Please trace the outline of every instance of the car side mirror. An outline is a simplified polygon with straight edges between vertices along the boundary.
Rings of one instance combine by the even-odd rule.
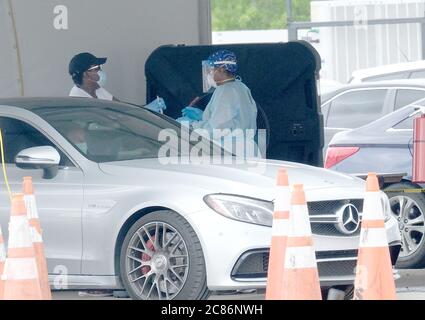
[[[34,147],[25,149],[19,152],[15,158],[15,163],[18,168],[25,169],[43,169],[43,179],[50,179],[54,178],[57,174],[60,161],[60,155],[56,149],[50,146],[42,146],[40,147]]]

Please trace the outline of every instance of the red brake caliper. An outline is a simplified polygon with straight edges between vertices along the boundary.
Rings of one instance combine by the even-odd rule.
[[[153,252],[155,251],[154,247],[153,242],[149,239],[146,244],[148,250],[152,251]],[[144,266],[141,268],[142,274],[146,274],[151,270],[150,266]],[[148,254],[144,253],[142,253],[142,258],[141,256],[142,261],[150,261],[151,259],[151,258]],[[155,241],[155,237],[152,237],[152,240]]]

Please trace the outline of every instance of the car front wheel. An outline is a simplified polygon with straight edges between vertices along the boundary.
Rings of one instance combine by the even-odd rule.
[[[206,285],[206,271],[203,253],[199,240],[190,224],[181,216],[172,211],[164,210],[148,214],[137,220],[127,233],[122,246],[120,260],[121,278],[127,291],[133,299],[154,300],[168,300],[177,299],[182,300],[205,299],[209,296],[209,291]]]

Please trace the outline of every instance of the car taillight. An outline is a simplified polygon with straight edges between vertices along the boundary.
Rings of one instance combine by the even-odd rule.
[[[324,167],[326,168],[330,168],[356,153],[361,148],[357,147],[328,147],[326,155],[326,159]]]

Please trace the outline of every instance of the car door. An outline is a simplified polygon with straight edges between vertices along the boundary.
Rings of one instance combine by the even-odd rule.
[[[5,166],[12,193],[21,192],[22,188],[22,181],[24,176],[32,176],[40,220],[43,231],[43,238],[49,273],[54,274],[60,273],[77,274],[81,273],[82,239],[81,214],[83,198],[83,173],[59,147],[49,139],[42,132],[26,122],[16,118],[0,116],[0,128],[2,129],[5,154]],[[51,179],[43,179],[43,170],[35,169],[20,169],[13,163],[17,153],[26,148],[47,145],[55,147],[61,155],[61,161],[57,175]],[[1,178],[0,203],[0,222],[7,242],[8,234],[7,230],[10,208],[10,202],[4,178]]]
[[[386,88],[369,88],[367,89],[353,90],[347,91],[335,97],[330,103],[328,107],[327,117],[325,123],[325,146],[327,146],[333,136],[338,132],[347,130],[359,127],[379,118],[385,114],[385,108],[388,91]]]

